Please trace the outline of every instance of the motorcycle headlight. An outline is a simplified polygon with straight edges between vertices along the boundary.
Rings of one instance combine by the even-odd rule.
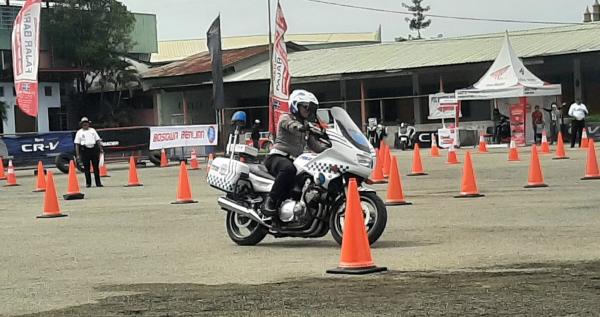
[[[369,155],[361,154],[357,154],[357,160],[358,164],[367,168],[373,168],[373,158]]]

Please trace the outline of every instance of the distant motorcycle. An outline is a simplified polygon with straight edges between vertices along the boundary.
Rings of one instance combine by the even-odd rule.
[[[412,126],[405,123],[401,123],[397,135],[397,144],[396,148],[403,150],[403,151],[409,148],[413,148],[414,144],[414,140],[416,133],[416,129]]]

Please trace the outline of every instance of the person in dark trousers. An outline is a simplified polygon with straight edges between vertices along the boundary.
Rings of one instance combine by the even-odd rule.
[[[544,111],[548,112],[550,117],[550,129],[551,139],[549,140],[550,144],[557,142],[559,129],[560,129],[560,123],[562,119],[562,114],[558,107],[556,103],[552,103],[550,109],[548,109],[544,108]]]
[[[564,114],[568,107],[566,102],[562,102],[561,107],[559,107],[560,115],[560,130],[563,136],[568,135],[565,122],[565,114]]]
[[[304,90],[295,90],[290,96],[290,113],[283,114],[279,120],[276,139],[274,144],[265,162],[265,165],[270,174],[275,177],[275,182],[261,209],[262,214],[267,217],[272,217],[276,223],[277,219],[279,205],[288,197],[295,183],[295,179],[297,171],[293,163],[294,160],[303,153],[306,146],[316,152],[320,152],[320,146],[318,141],[309,132],[308,123],[316,114],[318,106],[318,99],[311,93]]]
[[[257,149],[260,149],[260,143],[259,145],[260,135],[260,127],[261,121],[257,119],[253,122],[251,133],[251,138],[253,143],[253,147]]]
[[[571,147],[572,149],[579,138],[579,147],[581,147],[581,142],[583,130],[585,127],[585,118],[589,113],[586,105],[582,103],[580,99],[576,99],[576,102],[571,105],[569,109],[568,114],[572,118],[571,123]]]
[[[531,116],[532,116],[532,123],[534,135],[534,143],[539,144],[538,139],[541,143],[542,132],[544,128],[544,123],[543,114],[540,110],[540,106],[536,105],[534,109],[535,109]]]
[[[86,181],[86,187],[91,187],[92,180],[91,179],[91,175],[90,166],[93,166],[95,182],[96,187],[103,187],[101,182],[99,164],[100,155],[104,152],[102,146],[101,139],[95,129],[91,128],[89,119],[87,117],[83,117],[80,121],[80,128],[77,132],[74,140],[77,160],[83,164]]]
[[[498,108],[494,108],[492,117],[494,124],[494,141],[497,145],[502,143],[502,133],[503,123],[508,121],[509,123],[510,119],[509,117],[502,114]]]

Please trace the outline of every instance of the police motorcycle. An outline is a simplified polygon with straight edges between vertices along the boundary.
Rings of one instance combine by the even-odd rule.
[[[397,134],[397,138],[396,140],[397,144],[396,148],[398,148],[403,151],[414,146],[415,140],[416,130],[414,127],[402,122],[399,127]]]
[[[269,234],[275,237],[320,238],[330,232],[336,242],[342,244],[346,199],[346,188],[351,178],[357,179],[365,224],[370,243],[376,242],[384,232],[387,221],[386,206],[376,192],[366,186],[375,164],[375,150],[343,108],[336,107],[319,111],[320,124],[310,124],[310,131],[324,147],[322,153],[304,153],[294,160],[294,164],[298,171],[294,188],[290,198],[282,202],[279,209],[279,220],[276,225],[261,213],[261,206],[271,190],[275,179],[262,164],[245,164],[245,157],[257,155],[256,149],[243,145],[237,145],[241,127],[245,125],[245,114],[236,113],[232,119],[236,123],[236,127],[229,139],[227,150],[228,157],[215,159],[211,165],[208,180],[209,185],[226,193],[217,200],[219,205],[226,213],[226,228],[229,236],[236,244],[245,246],[258,244]]]

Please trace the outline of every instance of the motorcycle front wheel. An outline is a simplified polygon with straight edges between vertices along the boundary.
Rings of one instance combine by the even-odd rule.
[[[361,204],[369,241],[370,245],[374,243],[380,238],[384,231],[387,223],[387,212],[385,204],[377,194],[372,192],[364,192],[360,194]],[[330,227],[331,233],[334,239],[338,244],[342,244],[343,231],[345,216],[346,200],[342,200],[333,205],[332,212],[330,219]]]
[[[266,228],[248,217],[243,216],[228,210],[226,218],[226,226],[227,232],[231,240],[237,244],[243,246],[253,246],[259,243],[264,239],[268,232],[267,228]]]

